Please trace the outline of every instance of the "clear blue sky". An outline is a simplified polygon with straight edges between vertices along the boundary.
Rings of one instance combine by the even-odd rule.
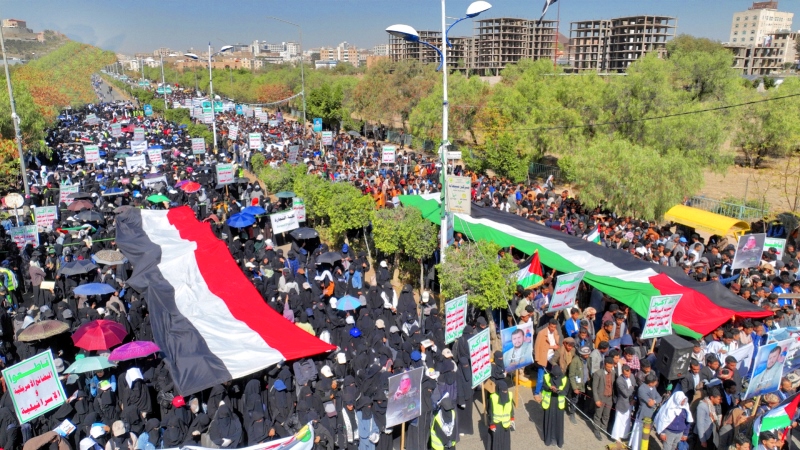
[[[33,30],[54,29],[63,32],[73,39],[123,53],[148,52],[162,46],[182,51],[192,47],[204,47],[209,40],[217,47],[226,44],[249,43],[256,39],[271,42],[294,40],[297,36],[296,28],[265,18],[270,14],[299,24],[303,26],[305,48],[336,45],[342,41],[366,48],[388,42],[384,28],[395,23],[406,23],[420,30],[440,28],[440,2],[436,0],[138,0],[131,2],[112,0],[0,0],[0,17],[26,20]],[[547,19],[556,20],[557,5],[561,4],[561,32],[568,36],[570,21],[606,18],[638,14],[660,14],[678,17],[678,32],[722,40],[727,39],[733,12],[747,9],[753,2],[745,0],[560,0],[548,12]],[[485,16],[538,18],[545,0],[489,0],[493,7]],[[448,16],[462,16],[471,0],[447,0]],[[779,9],[796,13],[795,30],[800,26],[800,0],[781,0]],[[452,31],[453,35],[471,35],[471,23],[465,20]]]

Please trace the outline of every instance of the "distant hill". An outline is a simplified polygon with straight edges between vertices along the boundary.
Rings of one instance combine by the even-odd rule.
[[[59,48],[69,40],[66,36],[56,31],[50,30],[46,30],[40,33],[33,32],[28,29],[22,29],[4,28],[3,30],[7,54],[9,58],[17,58],[25,60],[32,60],[37,59]]]

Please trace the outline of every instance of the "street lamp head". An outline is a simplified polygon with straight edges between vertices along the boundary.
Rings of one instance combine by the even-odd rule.
[[[492,6],[491,4],[483,0],[479,0],[472,3],[470,5],[467,9],[466,14],[467,18],[472,18],[477,16],[482,13],[490,9]]]
[[[189,58],[194,60],[198,60],[200,59],[198,55],[193,53],[186,53],[183,55]]]
[[[401,24],[396,24],[386,28],[386,32],[394,36],[405,40],[411,42],[419,42],[420,38],[418,32],[412,27],[407,25]]]
[[[233,47],[232,45],[227,45],[220,48],[219,53],[225,52],[234,48]]]

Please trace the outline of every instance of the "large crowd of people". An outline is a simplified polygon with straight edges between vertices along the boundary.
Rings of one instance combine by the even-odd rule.
[[[400,207],[399,195],[440,192],[440,166],[432,156],[400,150],[396,164],[381,164],[379,143],[353,134],[340,134],[324,149],[311,129],[273,114],[267,122],[231,111],[215,114],[220,150],[193,156],[191,138],[181,126],[156,115],[146,116],[134,102],[101,102],[65,112],[45,138],[53,158],[39,161],[29,170],[30,193],[19,215],[4,221],[0,292],[8,310],[0,310],[2,363],[6,367],[49,349],[54,355],[69,402],[30,422],[19,424],[6,386],[0,405],[0,448],[18,449],[69,419],[77,429],[61,441],[75,450],[127,450],[183,447],[240,448],[294,435],[305,423],[313,423],[316,449],[385,450],[398,446],[400,427],[387,427],[388,377],[422,366],[422,415],[404,426],[407,449],[452,449],[464,435],[476,434],[473,401],[481,398],[471,384],[469,338],[489,327],[534,321],[536,333],[531,346],[535,363],[516,375],[505,371],[503,351],[494,351],[486,405],[491,449],[510,450],[518,404],[510,389],[518,380],[537,379],[533,395],[544,411],[543,444],[568,446],[563,419],[586,418],[598,440],[629,440],[636,448],[646,419],[652,420],[654,437],[666,448],[750,449],[755,422],[795,393],[790,379],[784,379],[779,391],[763,396],[757,408],[743,393],[749,373],[740,373],[731,352],[743,344],[763,345],[770,330],[800,325],[792,302],[777,298],[779,293],[800,292],[798,252],[789,244],[780,259],[766,251],[757,269],[731,271],[732,247],[645,221],[606,215],[555,189],[553,181],[517,183],[456,168],[454,172],[473,178],[473,200],[581,238],[599,229],[602,244],[650,262],[684,268],[687,276],[700,280],[719,280],[744,299],[775,312],[763,322],[734,319],[695,343],[688,375],[671,381],[656,371],[658,345],[640,338],[643,318],[609,296],[582,296],[579,307],[556,315],[546,313],[552,293],[552,276],[536,289],[518,290],[505,312],[495,318],[476,312],[456,342],[446,345],[442,315],[430,289],[416,294],[410,285],[395,288],[389,263],[342,247],[343,260],[318,265],[316,261],[329,247],[317,240],[293,240],[282,246],[263,217],[249,228],[231,228],[224,219],[248,206],[261,206],[268,214],[286,206],[246,175],[258,153],[267,165],[288,162],[290,145],[302,146],[296,162],[333,182],[350,182],[375,199],[377,208]],[[116,249],[114,211],[123,206],[158,209],[188,205],[227,244],[231,254],[268,305],[302,329],[338,347],[336,352],[287,363],[189,395],[178,395],[162,354],[120,363],[104,370],[71,375],[64,372],[79,359],[106,352],[81,349],[65,334],[37,341],[21,341],[20,332],[45,319],[66,323],[71,331],[100,318],[120,323],[127,332],[126,342],[152,340],[147,298],[126,286],[131,264],[93,264],[93,254]],[[32,207],[58,205],[58,219],[39,233],[38,242],[24,242],[20,249],[11,239],[10,228],[33,223]],[[135,129],[142,127],[149,149],[161,149],[162,164],[129,167],[121,153],[129,152]],[[235,163],[238,177],[227,189],[216,182],[215,164]],[[774,449],[792,437],[769,432],[754,436],[759,448]],[[74,288],[89,283],[106,283],[114,292],[102,295],[75,295]],[[336,300],[348,295],[361,299],[363,306],[350,312],[336,309]],[[83,145],[99,146],[99,162],[86,164]],[[77,198],[61,198],[61,186],[79,186]],[[248,133],[262,133],[262,147],[250,149]],[[109,98],[111,88],[95,79],[99,99]],[[202,188],[188,193],[176,185],[192,180]],[[87,269],[72,276],[64,268],[78,265]],[[122,125],[121,136],[111,135],[114,124]],[[185,94],[176,91],[169,100],[182,101]],[[464,237],[457,234],[455,245],[464,245]],[[230,140],[233,125],[239,137]]]

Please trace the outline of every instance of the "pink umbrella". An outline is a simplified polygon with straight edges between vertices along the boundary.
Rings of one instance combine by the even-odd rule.
[[[120,346],[113,350],[109,356],[109,361],[124,361],[147,356],[160,351],[158,345],[150,341],[134,341]]]
[[[180,187],[184,192],[189,193],[193,193],[199,191],[202,187],[199,183],[192,181],[187,183]]]

